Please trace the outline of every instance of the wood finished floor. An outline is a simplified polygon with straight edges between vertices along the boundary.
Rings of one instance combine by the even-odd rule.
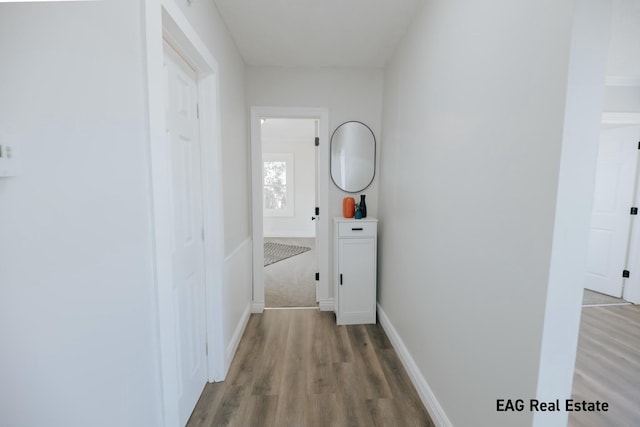
[[[340,426],[391,426],[422,427],[434,425],[419,398],[398,357],[381,327],[377,325],[336,326],[334,313],[308,310],[267,310],[261,315],[252,314],[225,381],[207,385],[188,423],[187,427],[216,426],[272,426],[283,427]]]
[[[587,307],[582,308],[582,315],[573,388],[573,399],[580,400],[609,402],[609,412],[570,412],[568,425],[572,427],[629,426],[640,426],[640,306],[634,305]]]

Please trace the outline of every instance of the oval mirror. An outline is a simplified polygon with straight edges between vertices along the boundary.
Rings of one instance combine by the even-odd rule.
[[[342,124],[335,130],[331,138],[331,176],[334,183],[343,191],[353,193],[362,191],[370,185],[373,180],[375,172],[376,141],[373,133],[369,127],[360,122],[350,121]]]

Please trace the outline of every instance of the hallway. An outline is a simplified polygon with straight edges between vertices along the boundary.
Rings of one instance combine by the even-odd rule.
[[[207,385],[187,425],[191,427],[216,426],[411,426],[421,427],[433,425],[400,361],[380,325],[336,326],[334,314],[313,309],[267,310],[261,315],[252,315],[225,381]]]

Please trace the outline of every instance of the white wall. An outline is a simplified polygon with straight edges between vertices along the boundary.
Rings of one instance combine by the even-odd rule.
[[[620,86],[607,86],[605,92],[603,104],[603,111],[608,112],[615,112],[636,113],[640,112],[640,87]]]
[[[382,69],[301,69],[248,67],[246,80],[247,102],[248,106],[287,107],[316,107],[329,109],[329,130],[331,134],[342,122],[354,120],[363,122],[371,128],[375,135],[378,151],[381,145],[381,137]],[[331,181],[329,196],[330,202],[329,211],[330,217],[342,215],[342,198],[351,195],[341,191]],[[378,169],[376,169],[376,176],[371,186],[361,193],[367,195],[368,216],[376,216],[378,207]]]
[[[633,0],[611,0],[610,27],[610,34],[607,53],[606,73],[608,77],[604,100],[603,111],[608,112],[640,112],[640,42],[640,26],[637,25],[640,20],[640,2]]]
[[[523,426],[532,424],[532,413],[500,413],[495,410],[497,398],[533,398],[536,394],[558,184],[572,11],[567,3],[548,0],[537,2],[505,0],[486,2],[428,0],[385,70],[380,189],[379,302],[450,422],[457,426],[478,425]]]
[[[154,305],[146,114],[140,3],[123,0],[97,2],[0,4],[0,125],[22,145],[22,175],[0,181],[0,335],[2,339],[0,401],[0,424],[8,426],[106,426],[157,426],[161,424],[161,402]]]
[[[612,12],[607,16],[610,16],[610,42],[606,68],[606,73],[608,76],[640,78],[640,42],[640,27],[637,22],[640,22],[640,3],[636,0],[610,0],[612,7]]]
[[[363,122],[371,128],[376,138],[378,153],[383,144],[381,136],[382,80],[382,69],[305,69],[248,67],[246,74],[246,93],[248,106],[285,107],[308,107],[329,108],[329,130],[331,134],[342,122],[354,120]],[[328,212],[329,218],[342,215],[342,199],[347,196],[359,196],[341,191],[330,180],[329,187],[329,203]],[[376,217],[378,213],[378,176],[379,168],[376,167],[376,176],[370,186],[360,194],[366,194],[368,216]],[[333,287],[329,286],[329,298],[333,297]],[[330,263],[334,256],[329,254]],[[378,154],[377,163],[381,160]],[[329,229],[329,237],[333,233]]]
[[[0,336],[4,345],[0,357],[3,381],[0,390],[0,424],[15,426],[162,426],[162,404],[155,302],[147,111],[147,88],[144,53],[142,1],[113,0],[100,2],[0,4],[0,93],[0,133],[6,132],[22,146],[22,174],[15,178],[0,178]],[[251,294],[249,227],[248,150],[244,88],[244,65],[212,2],[202,1],[190,5],[177,2],[219,64],[224,169],[225,237],[225,350],[228,354],[246,321]]]
[[[294,207],[293,216],[284,217],[264,215],[263,222],[263,236],[268,237],[315,237],[315,223],[310,219],[314,215],[316,184],[316,150],[314,142],[316,131],[316,124],[314,119],[268,119],[262,126],[262,153],[288,153],[293,154],[294,159],[292,172],[293,182],[288,184],[293,185]]]

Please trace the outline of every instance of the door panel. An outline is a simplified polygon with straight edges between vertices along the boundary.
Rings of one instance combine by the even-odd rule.
[[[630,208],[632,206],[636,180],[638,155],[637,136],[628,128],[604,129],[601,133],[596,173],[596,177],[585,282],[585,288],[616,297],[622,297],[623,283],[622,272],[626,267],[631,219]]]
[[[207,381],[205,292],[202,198],[202,186],[199,129],[197,114],[197,73],[165,42],[164,50],[167,90],[165,103],[166,111],[167,134],[171,147],[172,189],[171,194],[173,229],[173,277],[174,313],[176,321],[176,335],[178,368],[179,408],[181,425],[185,425]]]
[[[362,315],[371,312],[372,300],[375,301],[376,280],[375,269],[371,265],[376,256],[374,239],[339,239],[339,271],[342,276],[342,283],[339,287],[340,314],[345,317]]]

